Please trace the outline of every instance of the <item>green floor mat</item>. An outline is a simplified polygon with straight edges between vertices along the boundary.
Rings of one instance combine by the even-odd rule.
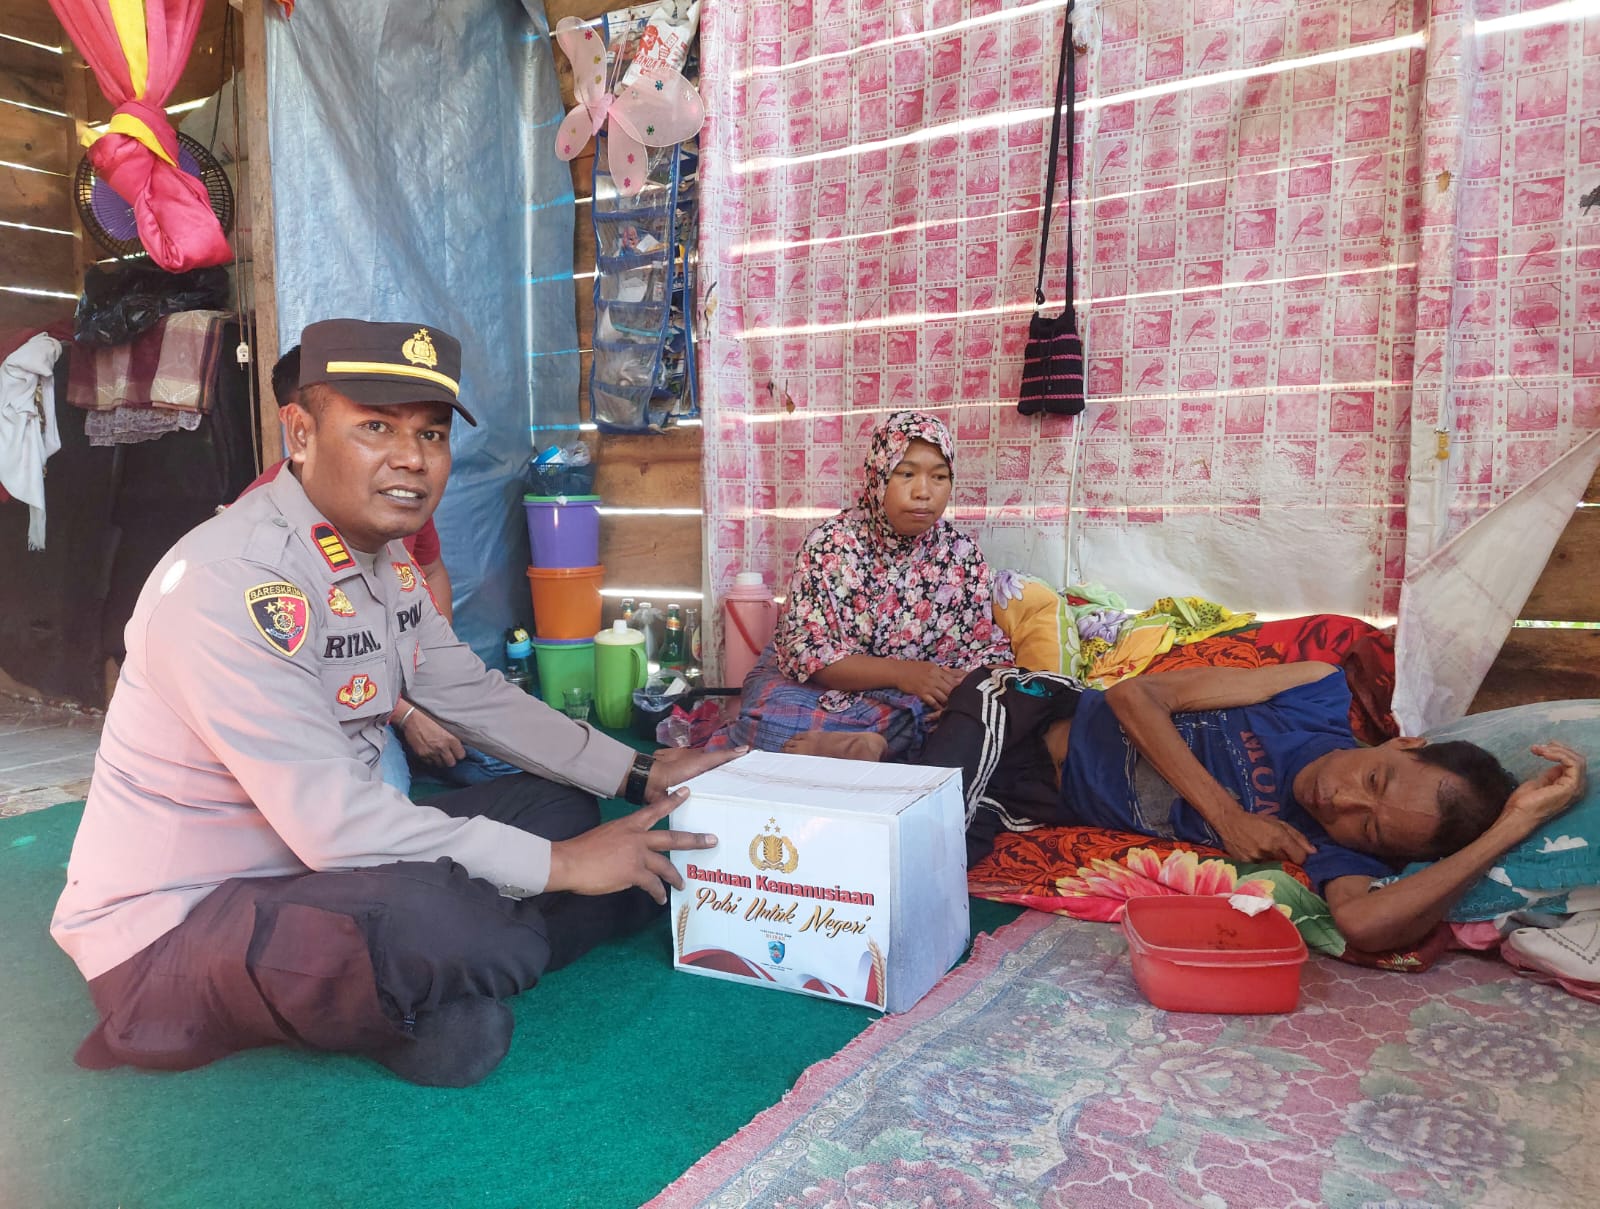
[[[623,1209],[639,1205],[784,1093],[807,1066],[834,1053],[876,1018],[866,1009],[673,972],[666,920],[637,937],[601,949],[513,1001],[518,1027],[510,1056],[484,1084],[461,1091],[413,1088],[366,1060],[269,1049],[241,1054],[200,1070],[178,1074],[80,1071],[70,1056],[95,1019],[83,982],[46,932],[82,807],[76,803],[0,822],[0,1200],[2,1209],[248,1209],[392,1206]],[[1019,912],[973,900],[973,929],[992,930]]]

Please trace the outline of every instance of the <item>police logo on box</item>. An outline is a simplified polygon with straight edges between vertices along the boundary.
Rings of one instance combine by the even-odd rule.
[[[749,845],[749,859],[757,870],[793,873],[799,865],[799,852],[792,840],[782,834],[781,828],[774,819],[770,819],[762,832],[755,835]]]
[[[293,584],[281,581],[271,581],[246,589],[245,600],[250,618],[255,627],[274,649],[288,657],[294,657],[305,640],[309,615],[309,604],[306,596]]]

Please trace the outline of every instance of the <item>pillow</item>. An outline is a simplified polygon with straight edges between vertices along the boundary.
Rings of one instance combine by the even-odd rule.
[[[1430,741],[1466,740],[1495,754],[1519,783],[1551,766],[1528,749],[1534,744],[1558,739],[1596,761],[1582,799],[1505,855],[1447,914],[1452,923],[1483,920],[1520,910],[1568,913],[1600,906],[1600,760],[1600,699],[1534,703],[1470,716],[1426,732]],[[1413,873],[1426,865],[1413,863],[1403,873]]]
[[[1071,674],[1078,647],[1078,634],[1075,619],[1059,595],[1040,579],[1023,577],[1023,596],[993,609],[994,621],[1009,639],[1017,666],[1032,671]]]

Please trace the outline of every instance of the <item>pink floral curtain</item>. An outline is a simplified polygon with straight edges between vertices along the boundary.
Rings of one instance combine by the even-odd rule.
[[[1600,427],[1600,207],[1580,208],[1581,182],[1600,168],[1600,22],[1579,5],[1509,0],[1112,0],[1080,4],[1076,287],[1088,359],[1089,407],[1077,420],[1024,420],[1013,411],[1035,252],[1061,3],[730,0],[705,13],[705,198],[701,277],[706,293],[706,487],[710,588],[720,593],[737,569],[761,569],[780,586],[804,531],[848,497],[869,428],[891,407],[923,405],[951,419],[958,438],[956,520],[977,532],[992,560],[1058,579],[1099,579],[1141,604],[1168,592],[1194,592],[1270,614],[1334,610],[1392,619],[1407,580],[1434,552]],[[1541,565],[1550,547],[1532,539],[1505,556]],[[1064,217],[1050,244],[1061,274]]]
[[[171,272],[228,262],[232,254],[201,182],[178,168],[178,140],[162,108],[185,67],[204,9],[204,0],[49,0],[71,40],[87,60],[104,95],[117,107],[107,132],[92,142],[87,153],[100,177],[133,207],[139,237],[154,262]]]

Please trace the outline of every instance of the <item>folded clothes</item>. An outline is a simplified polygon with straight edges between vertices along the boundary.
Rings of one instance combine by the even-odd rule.
[[[183,311],[162,317],[155,326],[126,344],[101,347],[75,345],[66,401],[88,411],[108,411],[122,407],[159,407],[203,413],[210,409],[222,352],[222,335],[232,313],[213,310]]]

